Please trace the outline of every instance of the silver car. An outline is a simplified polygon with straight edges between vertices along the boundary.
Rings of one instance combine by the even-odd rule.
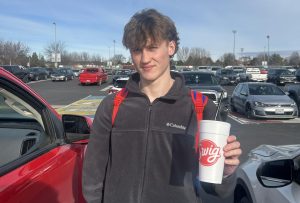
[[[237,183],[234,194],[234,202],[237,203],[300,203],[300,145],[284,145],[278,146],[266,145],[262,145],[250,151],[248,160],[239,167],[237,171]]]
[[[298,111],[297,104],[278,87],[274,84],[261,82],[245,82],[237,85],[233,92],[230,101],[231,112],[235,112],[237,111],[245,114],[249,118],[257,117],[264,118],[294,118],[298,117]]]

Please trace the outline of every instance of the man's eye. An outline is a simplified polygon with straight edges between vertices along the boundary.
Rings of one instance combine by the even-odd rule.
[[[136,49],[132,49],[132,52],[136,53],[141,52],[141,49],[139,48],[134,48]]]

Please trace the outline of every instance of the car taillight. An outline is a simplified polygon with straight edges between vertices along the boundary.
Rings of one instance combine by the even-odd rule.
[[[118,92],[118,90],[113,89],[109,89],[108,92],[108,94],[112,94]]]
[[[260,73],[263,74],[267,74],[269,72],[266,70],[260,70]]]

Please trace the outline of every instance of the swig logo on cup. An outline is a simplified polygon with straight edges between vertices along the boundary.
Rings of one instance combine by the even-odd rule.
[[[200,142],[200,164],[204,165],[205,166],[211,166],[215,164],[221,156],[220,153],[221,152],[220,147],[218,147],[215,143],[210,140],[205,139]]]

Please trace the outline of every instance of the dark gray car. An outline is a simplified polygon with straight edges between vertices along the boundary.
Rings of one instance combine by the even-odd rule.
[[[237,85],[232,94],[230,101],[231,110],[234,112],[238,111],[245,114],[249,118],[257,117],[264,118],[294,118],[298,116],[298,111],[296,103],[288,96],[281,89],[275,85],[270,83],[256,82],[247,82],[245,83],[241,83]]]
[[[207,96],[217,105],[219,105],[221,100],[221,94],[222,96],[222,102],[220,107],[221,111],[220,113],[222,120],[226,120],[229,106],[227,94],[226,90],[218,83],[218,81],[212,72],[194,71],[185,71],[180,73],[184,75],[185,81],[185,85],[191,89],[200,91],[203,94]]]

